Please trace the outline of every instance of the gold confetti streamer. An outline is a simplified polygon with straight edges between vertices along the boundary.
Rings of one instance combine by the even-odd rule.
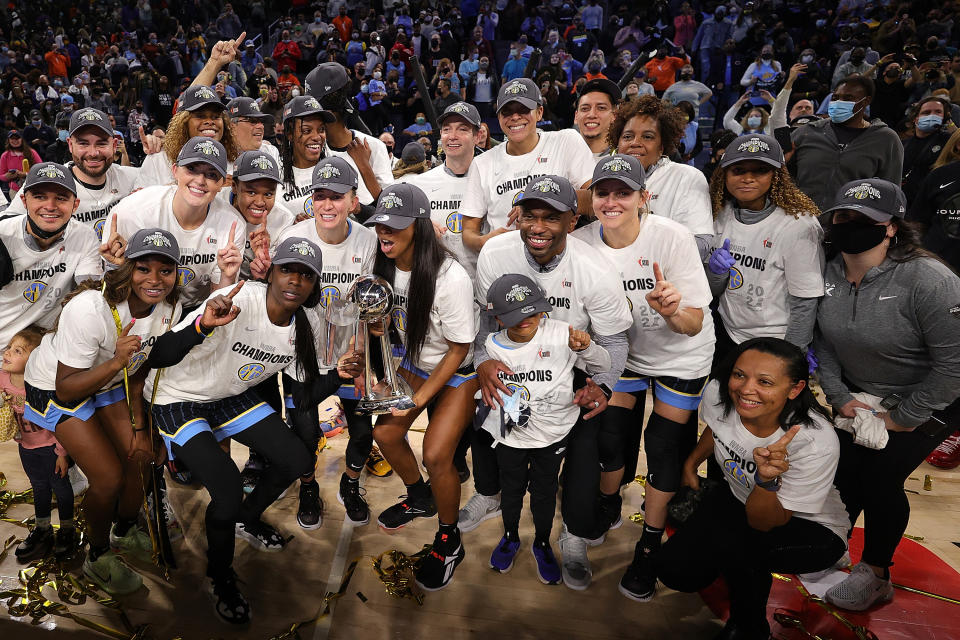
[[[646,476],[644,475],[637,475],[634,479],[634,481],[642,486],[645,486],[646,482]]]
[[[634,523],[642,525],[644,521],[644,516],[643,512],[637,512],[629,516],[629,520]]]
[[[290,628],[279,634],[273,636],[268,640],[302,640],[299,630],[303,627],[311,625],[326,617],[330,612],[330,604],[335,600],[343,596],[348,588],[349,583],[358,564],[359,559],[353,561],[349,566],[342,580],[339,588],[337,592],[327,592],[322,601],[317,613],[313,618],[293,624]]]
[[[387,551],[373,559],[373,568],[380,580],[385,586],[387,595],[399,598],[410,598],[422,606],[424,594],[415,584],[414,573],[418,564],[432,549],[432,545],[425,545],[420,551],[412,555],[408,555],[396,549]]]
[[[785,582],[792,582],[792,578],[789,577],[778,573],[771,573],[771,575],[774,579]]]
[[[908,534],[903,534],[903,538],[904,538],[918,542],[923,542],[925,537],[921,536],[917,536]]]
[[[923,489],[926,491],[932,491],[933,487],[933,479],[931,475],[928,474],[924,476]]]
[[[819,606],[836,619],[845,627],[851,631],[858,640],[878,640],[876,635],[866,627],[854,624],[843,616],[838,611],[828,604],[821,598],[808,592],[802,584],[798,584],[797,588],[801,595],[809,601]]]

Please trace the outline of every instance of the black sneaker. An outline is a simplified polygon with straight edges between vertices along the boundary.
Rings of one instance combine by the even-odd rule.
[[[451,540],[449,536],[438,531],[431,550],[421,561],[416,570],[415,579],[418,586],[425,591],[436,591],[445,587],[451,582],[455,569],[463,560],[465,556],[465,551],[458,532],[455,540]]]
[[[238,588],[236,575],[231,569],[226,575],[216,578],[208,578],[208,590],[213,596],[216,612],[221,619],[230,624],[239,625],[248,624],[252,616],[249,604]]]
[[[15,555],[18,561],[23,563],[45,557],[51,550],[54,544],[54,533],[52,527],[48,526],[44,527],[34,527],[27,536],[15,549]]]
[[[314,479],[309,482],[300,482],[299,503],[297,515],[297,522],[303,529],[310,530],[314,530],[320,527],[322,523],[323,502],[319,494],[319,485]]]
[[[367,503],[363,497],[364,490],[359,486],[359,482],[348,482],[345,477],[342,477],[337,497],[338,501],[345,507],[346,515],[351,522],[356,525],[366,525],[369,521],[369,508]]]
[[[253,491],[260,479],[263,469],[262,465],[258,461],[248,460],[241,472],[241,481],[244,494],[249,494]]]
[[[428,493],[425,497],[401,496],[402,501],[384,510],[377,519],[380,527],[389,530],[399,529],[418,517],[433,517],[437,512],[432,493]]]
[[[618,589],[624,596],[639,602],[647,602],[655,595],[657,581],[653,559],[653,553],[642,547],[640,542],[637,542],[633,561],[624,574],[619,583]]]
[[[283,549],[286,543],[284,539],[275,528],[261,520],[250,523],[246,523],[240,522],[236,523],[235,537],[246,540],[253,546],[263,551],[272,552],[277,552]]]
[[[64,562],[70,559],[74,554],[77,549],[79,541],[79,536],[75,527],[71,526],[61,526],[55,535],[55,542],[53,548],[55,558],[57,562]]]
[[[601,496],[597,503],[597,523],[601,532],[605,532],[619,528],[622,524],[622,496],[618,493],[613,496]]]

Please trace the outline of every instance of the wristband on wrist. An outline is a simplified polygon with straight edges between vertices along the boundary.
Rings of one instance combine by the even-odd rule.
[[[201,318],[198,316],[195,321],[194,325],[196,330],[198,334],[204,338],[211,336],[215,329],[211,329],[205,332],[201,323]]]
[[[782,477],[779,475],[770,480],[762,480],[758,472],[755,472],[754,479],[755,485],[760,488],[769,491],[778,492],[782,485]]]

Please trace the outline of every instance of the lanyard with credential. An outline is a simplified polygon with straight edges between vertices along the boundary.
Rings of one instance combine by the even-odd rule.
[[[134,432],[138,431],[135,417],[130,395],[128,369],[125,365],[123,369],[123,380],[125,396],[132,428]],[[122,323],[118,311],[114,305],[108,303],[110,308],[111,313],[114,320],[118,339],[122,333]],[[104,280],[101,290],[101,294],[105,294],[106,286],[106,280]]]

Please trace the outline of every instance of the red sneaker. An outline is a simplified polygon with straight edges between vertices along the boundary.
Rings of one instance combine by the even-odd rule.
[[[939,468],[946,469],[953,469],[960,466],[960,429],[945,439],[926,459],[928,463]]]

